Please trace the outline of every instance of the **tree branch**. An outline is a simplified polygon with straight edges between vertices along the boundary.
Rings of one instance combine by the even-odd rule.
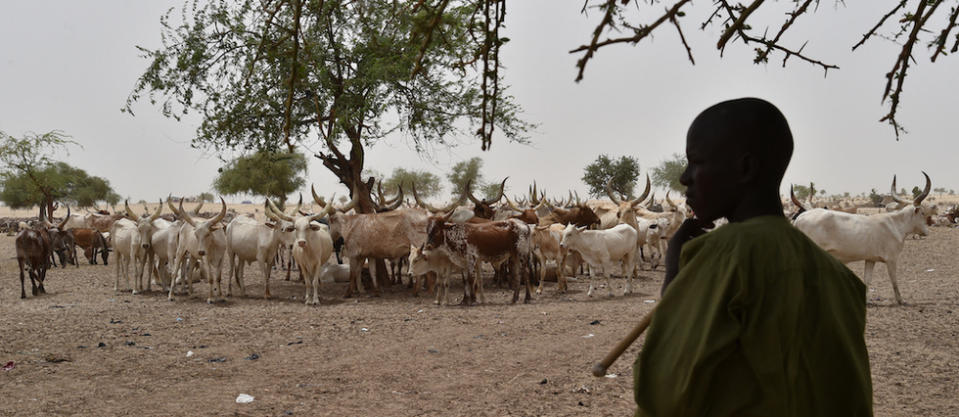
[[[905,79],[914,44],[917,40],[922,25],[935,9],[941,2],[934,3],[928,14],[924,16],[924,13],[927,2],[924,0],[920,0],[915,13],[912,18],[912,29],[907,40],[903,45],[900,54],[897,59],[892,70],[886,74],[887,81],[882,99],[883,104],[888,96],[890,99],[890,112],[879,121],[887,121],[894,127],[897,142],[899,139],[900,131],[905,131],[899,124],[895,117],[898,107],[903,84]],[[894,90],[892,90],[892,83],[895,78],[897,82]]]
[[[956,27],[956,21],[959,16],[959,5],[953,8],[947,25],[941,32],[936,41],[936,50],[931,58],[931,62],[936,62],[938,55],[944,51],[947,38],[953,27]],[[957,36],[957,45],[959,45],[959,36]],[[955,48],[953,48],[953,52],[955,52]]]
[[[284,140],[290,153],[294,152],[295,148],[290,139],[290,132],[293,97],[295,90],[296,69],[298,60],[300,22],[302,7],[302,2],[298,0],[294,0],[294,18],[293,39],[293,48],[289,81],[289,89],[286,101],[285,108]]]
[[[865,34],[864,34],[862,39],[858,43],[852,47],[853,52],[860,46],[864,44],[870,37],[874,35],[877,30],[883,25],[888,18],[894,14],[901,8],[905,6],[907,0],[901,0],[899,4],[889,12],[881,18],[877,24],[869,31]]]

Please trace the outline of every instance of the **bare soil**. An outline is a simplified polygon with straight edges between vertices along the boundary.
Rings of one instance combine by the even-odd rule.
[[[12,237],[0,236],[0,253],[8,254],[0,263],[0,366],[12,360],[14,369],[0,372],[0,415],[300,415],[369,416],[454,415],[630,415],[633,411],[631,366],[642,344],[638,342],[609,370],[617,377],[593,378],[588,371],[657,302],[663,271],[645,271],[634,296],[622,296],[623,279],[613,280],[616,296],[585,297],[586,282],[572,282],[569,294],[558,294],[554,282],[529,305],[509,305],[511,290],[490,288],[488,304],[469,308],[435,306],[429,296],[412,297],[405,287],[392,286],[380,297],[341,298],[346,284],[326,284],[321,288],[322,306],[303,306],[303,285],[273,273],[271,300],[263,300],[263,278],[255,268],[247,268],[248,295],[212,305],[205,304],[206,283],[196,284],[194,295],[171,302],[157,290],[132,296],[129,290],[113,293],[115,266],[82,265],[49,271],[45,295],[21,299]],[[899,283],[908,306],[894,306],[889,280],[880,266],[873,281],[866,333],[871,362],[876,416],[959,416],[959,289],[957,285],[959,230],[937,228],[925,240],[907,240],[899,268]],[[252,403],[239,404],[234,401],[241,392],[256,397]],[[851,266],[861,275],[862,262]],[[451,291],[462,294],[459,284]]]

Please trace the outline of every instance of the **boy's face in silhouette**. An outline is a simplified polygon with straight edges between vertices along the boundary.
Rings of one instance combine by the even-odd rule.
[[[686,153],[688,164],[680,179],[681,183],[687,187],[686,193],[687,203],[694,211],[697,218],[710,222],[727,215],[731,213],[743,192],[737,167],[739,144],[722,136],[723,129],[715,121],[705,120],[701,115],[692,124],[687,134]]]

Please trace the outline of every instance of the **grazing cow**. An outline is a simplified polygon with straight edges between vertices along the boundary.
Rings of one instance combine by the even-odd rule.
[[[222,275],[222,264],[226,247],[226,237],[223,227],[220,223],[226,215],[226,205],[221,196],[222,210],[211,219],[205,220],[194,219],[182,209],[182,197],[178,208],[171,207],[183,222],[179,231],[177,252],[174,270],[186,276],[188,291],[192,292],[192,262],[199,262],[202,274],[206,276],[209,286],[209,293],[206,301],[211,304],[215,302],[214,286],[218,295],[222,295],[221,279]],[[177,281],[175,279],[169,291],[168,299],[172,301]]]
[[[316,222],[335,210],[332,204],[327,204],[320,213],[292,218],[277,210],[271,201],[267,200],[266,212],[268,217],[276,222],[271,235],[261,228],[259,232],[261,247],[271,244],[275,247],[284,239],[281,233],[288,233],[292,234],[293,249],[292,254],[304,276],[306,291],[304,298],[307,305],[319,304],[318,289],[320,282],[322,267],[332,255],[333,249],[333,242],[327,226]],[[265,267],[266,275],[269,276],[269,267]],[[272,239],[272,243],[266,243],[267,238]]]
[[[427,242],[424,248],[428,251],[442,251],[456,265],[466,270],[468,281],[475,281],[480,304],[486,302],[480,270],[481,261],[496,264],[510,261],[511,285],[514,289],[513,303],[517,302],[519,295],[519,274],[522,267],[528,267],[531,250],[531,238],[530,227],[521,221],[513,219],[476,224],[469,223],[461,224],[449,223],[447,217],[431,217],[427,229]],[[531,290],[528,273],[524,273],[526,292],[524,303],[529,303]],[[474,296],[464,297],[464,305],[473,301]],[[470,285],[465,290],[468,294]]]
[[[590,265],[590,283],[586,296],[592,296],[593,288],[592,276],[598,267],[601,275],[605,275],[609,296],[613,295],[609,271],[614,263],[621,263],[623,276],[627,278],[624,294],[632,293],[631,283],[637,249],[637,231],[627,224],[621,224],[609,229],[599,230],[585,230],[585,227],[577,227],[569,224],[563,232],[560,243],[561,248],[578,252],[585,262]]]
[[[79,266],[76,260],[76,252],[74,239],[72,235],[66,231],[65,226],[71,217],[69,205],[67,208],[67,216],[57,224],[51,224],[47,219],[49,215],[40,219],[40,223],[44,229],[40,232],[42,237],[47,241],[50,247],[50,260],[52,265],[57,266],[54,257],[58,258],[62,267],[66,268],[67,263],[71,263]],[[43,210],[43,205],[40,209]]]
[[[84,254],[90,264],[97,265],[97,255],[99,252],[104,265],[108,265],[108,256],[109,254],[106,241],[102,233],[94,229],[88,228],[78,228],[69,230],[73,235],[76,245],[81,247],[84,251]]]
[[[884,262],[891,281],[897,303],[903,304],[896,278],[897,261],[907,235],[914,233],[924,236],[928,234],[926,219],[929,209],[922,206],[922,201],[928,196],[931,186],[930,178],[923,172],[926,182],[923,192],[915,198],[911,205],[893,212],[864,216],[820,209],[815,209],[803,212],[794,220],[794,225],[823,249],[844,263],[859,261],[865,261],[864,280],[867,287],[870,283],[875,262]]]
[[[26,298],[24,283],[24,269],[26,268],[31,281],[31,292],[34,297],[41,293],[46,293],[43,284],[47,269],[50,249],[38,231],[30,229],[19,231],[15,239],[15,246],[21,285],[21,299]]]

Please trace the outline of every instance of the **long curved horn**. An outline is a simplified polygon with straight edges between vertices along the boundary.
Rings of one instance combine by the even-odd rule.
[[[530,202],[534,204],[538,204],[540,202],[538,198],[537,191],[537,185],[535,179],[534,182],[530,191]]]
[[[611,177],[610,179],[606,181],[606,195],[608,195],[610,200],[617,204],[624,202],[618,198],[620,197],[616,197],[616,193],[613,192],[613,180]]]
[[[904,206],[910,203],[909,202],[901,199],[898,196],[896,190],[896,175],[894,175],[894,176],[890,191],[890,198],[894,200],[897,203],[903,206]]]
[[[193,210],[193,214],[195,215],[199,215],[204,204],[204,200],[201,198],[200,197],[198,206]]]
[[[382,182],[381,181],[377,181],[376,189],[378,205],[384,205],[388,204],[388,202],[384,197],[381,186]]]
[[[469,179],[465,185],[465,193],[469,199],[471,201],[475,204],[477,205],[481,205],[483,203],[475,197],[472,193],[471,188],[472,183],[472,179]]]
[[[273,202],[267,197],[267,203],[270,210],[275,215],[284,221],[293,222],[294,220],[293,218],[277,208]]]
[[[665,198],[665,199],[667,203],[672,209],[676,209],[678,207],[677,206],[671,199],[670,201],[669,194],[670,190],[667,190],[667,192]]]
[[[515,204],[506,196],[504,195],[505,198],[507,203],[510,208],[516,211],[522,212],[524,210],[520,208]]]
[[[397,209],[403,202],[403,191],[402,186],[398,186],[398,194],[394,201],[390,203],[385,207],[382,207],[381,211],[385,212],[386,211],[391,211]]]
[[[149,221],[152,222],[159,218],[162,211],[163,203],[161,198],[159,202],[158,206],[155,212],[150,216]]]
[[[213,225],[222,221],[225,216],[227,209],[224,199],[223,199],[221,195],[220,200],[221,198],[221,210],[219,214],[212,219],[208,221],[208,224]],[[302,195],[301,197],[301,202],[302,200]]]
[[[648,173],[646,176],[647,181],[645,189],[642,195],[635,199],[630,202],[633,207],[644,201],[649,194],[651,189],[651,184],[650,179]]]
[[[70,217],[70,209],[69,205],[66,205],[67,209],[67,213],[63,220],[56,226],[57,228],[58,229],[62,231],[63,229]]]
[[[501,186],[500,191],[496,198],[487,200],[485,199],[482,201],[486,204],[493,204],[497,202],[503,198],[505,189],[505,183],[509,177],[508,176],[503,179],[504,180],[501,182]]]
[[[298,202],[296,206],[291,212],[291,216],[296,214],[297,213],[302,209],[303,201],[302,193],[300,193],[299,196]]]
[[[581,206],[585,203],[581,202],[579,195],[578,197],[578,191],[574,190],[574,193],[576,201],[576,205],[579,206]]]
[[[264,213],[268,219],[272,220],[277,223],[281,223],[282,219],[279,218],[270,208],[269,203],[269,199],[267,198],[264,202]]]
[[[180,217],[184,219],[187,223],[196,228],[196,224],[191,217],[191,216],[184,214],[183,205],[184,198],[182,197],[181,197],[178,208],[176,211]]]
[[[310,193],[313,194],[313,201],[321,208],[325,208],[326,206],[326,202],[320,195],[316,193],[316,188],[312,185],[310,185]],[[332,199],[329,203],[333,203]]]
[[[358,203],[358,187],[354,186],[351,195],[351,200],[344,207],[337,209],[341,212],[345,213],[352,209],[356,207]],[[332,201],[329,203],[332,205]]]
[[[790,196],[793,203],[795,205],[801,210],[799,211],[805,211],[806,209],[802,206],[801,202],[797,199],[794,193],[793,187],[791,184],[790,191]]]
[[[124,200],[124,205],[126,216],[130,219],[134,221],[138,221],[138,216],[132,210],[129,206],[128,204],[128,200]]]
[[[920,206],[922,201],[927,197],[931,189],[931,181],[928,175],[923,171],[923,174],[925,178],[926,182],[923,192],[918,196],[915,199],[913,203],[916,207]]]
[[[177,218],[182,217],[178,212],[175,206],[173,205],[172,200],[172,194],[171,194],[169,195],[168,196],[167,203],[168,207],[174,215],[174,216],[179,217]]]
[[[329,215],[333,214],[336,210],[333,204],[327,204],[319,213],[309,216],[309,221],[311,222],[320,219]],[[331,195],[330,200],[331,202],[334,201],[335,193]]]

